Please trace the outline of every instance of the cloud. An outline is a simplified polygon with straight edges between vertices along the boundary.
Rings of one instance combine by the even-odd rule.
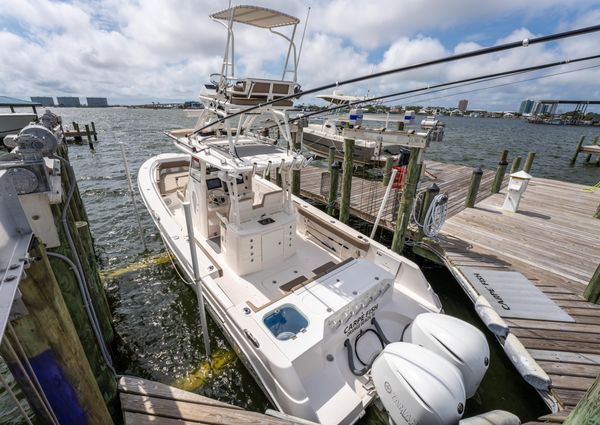
[[[0,94],[24,98],[34,95],[107,96],[112,103],[195,99],[210,74],[220,71],[227,29],[207,18],[209,14],[227,7],[227,2],[214,0],[149,0],[127,3],[116,0],[75,0],[68,2],[49,0],[4,0],[0,13],[0,44],[4,53],[0,66]],[[405,0],[400,8],[397,1],[381,0],[359,3],[342,0],[313,0],[310,19],[299,68],[299,80],[305,88],[477,49],[482,47],[598,23],[600,10],[593,2],[583,0],[566,10],[563,1],[526,2],[511,0],[484,3],[473,0],[429,1]],[[596,34],[543,45],[534,46],[394,75],[343,88],[348,94],[381,94],[488,73],[600,52]],[[600,76],[598,68],[486,91],[469,94],[471,106],[481,108],[513,109],[524,97],[598,97]],[[281,78],[286,51],[286,41],[258,28],[237,25],[235,34],[236,76]],[[260,2],[261,6],[274,8],[304,19],[308,4],[299,0],[287,2],[269,0]],[[461,94],[434,101],[451,105]],[[540,25],[549,16],[558,16],[551,27]],[[296,33],[298,43],[303,27],[302,22]],[[486,30],[486,21],[495,23]]]

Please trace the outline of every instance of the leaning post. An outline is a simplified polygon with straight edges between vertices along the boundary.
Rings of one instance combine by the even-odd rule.
[[[421,149],[412,147],[410,150],[410,157],[407,171],[408,177],[402,195],[398,211],[391,249],[397,253],[401,253],[404,247],[405,241],[405,235],[408,225],[413,207],[419,176],[421,158]]]
[[[580,137],[576,146],[576,150],[574,152],[570,161],[570,164],[575,164],[576,160],[578,155],[581,150],[581,148],[585,139],[585,137],[584,135],[580,136]]]
[[[473,208],[475,204],[481,180],[483,174],[483,170],[481,166],[477,167],[479,168],[473,170],[471,179],[466,199],[465,204],[465,208]]]
[[[330,184],[328,198],[327,207],[326,211],[328,215],[333,215],[336,203],[338,190],[339,171],[339,167],[335,163],[335,148],[330,146],[328,161],[328,166],[330,178]]]
[[[507,161],[508,155],[508,150],[503,150],[501,156],[496,173],[492,186],[491,191],[492,194],[499,193],[502,186],[502,184],[508,163]]]
[[[351,188],[353,167],[354,139],[344,139],[344,159],[343,163],[342,186],[340,204],[339,220],[344,223],[348,223],[349,215]]]
[[[536,154],[535,152],[529,152],[523,169],[526,173],[530,173],[531,168],[533,164],[534,159]]]

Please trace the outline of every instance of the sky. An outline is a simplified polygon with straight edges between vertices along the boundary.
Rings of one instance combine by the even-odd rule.
[[[227,0],[142,0],[127,2],[123,0],[54,1],[50,0],[0,0],[0,95],[27,99],[31,96],[107,96],[110,104],[127,104],[195,100],[212,73],[220,71],[226,36],[226,29],[209,18],[209,14],[229,7]],[[371,0],[367,1],[333,0],[248,0],[231,4],[249,4],[276,9],[301,19],[295,39],[299,47],[308,7],[310,12],[298,70],[298,81],[304,89],[498,44],[541,36],[600,23],[600,1],[576,0],[489,0]],[[460,98],[469,99],[469,108],[502,111],[517,110],[522,99],[577,99],[600,100],[600,60],[596,59],[449,91],[396,100],[390,104],[455,106]],[[600,53],[600,32],[587,35],[508,51],[387,76],[352,85],[338,87],[346,94],[381,95],[496,72]],[[237,24],[235,28],[235,76],[280,78],[287,46],[284,40],[262,29]],[[301,102],[316,103],[314,98],[306,96]]]

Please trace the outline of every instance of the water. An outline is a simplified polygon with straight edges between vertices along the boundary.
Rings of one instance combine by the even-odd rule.
[[[183,284],[169,263],[145,268],[105,282],[114,320],[117,337],[114,353],[118,373],[138,376],[168,384],[179,383],[191,388],[201,384],[195,392],[256,411],[263,411],[270,406],[267,400],[244,367],[231,353],[231,349],[213,322],[209,320],[211,344],[217,355],[218,370],[210,376],[202,372],[203,351],[195,294]],[[119,142],[125,143],[130,166],[134,177],[143,162],[156,154],[176,151],[162,130],[193,126],[195,119],[186,117],[184,111],[113,108],[103,109],[82,109],[58,108],[54,111],[62,116],[65,124],[74,121],[81,123],[95,122],[99,137],[94,153],[86,145],[70,147],[70,157],[74,166],[103,269],[110,270],[128,265],[144,258],[132,205],[128,195]],[[501,149],[509,149],[511,157],[533,151],[537,153],[532,172],[534,176],[554,178],[590,185],[600,180],[600,167],[577,165],[571,168],[568,163],[578,137],[584,133],[590,141],[592,136],[600,134],[600,128],[532,125],[519,120],[481,119],[443,117],[446,124],[445,143],[431,145],[425,158],[474,166],[496,167]],[[503,369],[496,369],[486,377],[487,403],[472,402],[473,408],[485,410],[497,405],[513,407],[517,411],[531,414],[538,411],[535,406],[518,406],[516,401],[493,396],[503,392],[506,378],[501,376]],[[461,299],[460,289],[449,275],[442,270],[427,271],[431,283],[441,292],[445,307],[452,314],[471,314],[459,306],[470,305]],[[140,203],[140,210],[150,256],[164,252],[164,246],[154,224]],[[0,394],[0,416],[4,424],[21,424],[18,414],[5,394]],[[375,422],[371,414],[363,422]],[[500,358],[498,363],[507,363]]]

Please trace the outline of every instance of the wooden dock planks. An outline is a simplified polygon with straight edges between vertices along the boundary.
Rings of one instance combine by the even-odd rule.
[[[294,422],[279,419],[256,412],[251,412],[235,406],[156,382],[133,377],[123,376],[119,381],[120,400],[126,425],[182,425],[221,424],[226,425],[243,424],[290,425]]]
[[[575,319],[575,323],[555,322],[531,319],[506,319],[512,331],[553,381],[552,393],[563,409],[556,413],[543,416],[528,425],[546,423],[562,423],[600,373],[600,306],[587,302],[581,295],[600,261],[600,220],[592,218],[600,202],[600,191],[584,191],[585,186],[554,180],[533,178],[522,200],[518,214],[501,211],[506,192],[492,195],[490,190],[494,177],[491,171],[484,172],[475,208],[463,208],[473,168],[457,165],[426,161],[427,174],[419,186],[424,187],[434,182],[449,196],[448,219],[437,242],[428,241],[424,246],[442,258],[456,276],[461,267],[475,267],[517,271],[523,274],[560,307]],[[352,183],[351,214],[370,222],[374,221],[385,191],[381,182],[369,181],[354,177]],[[320,178],[325,169],[310,167],[302,171],[302,196],[323,202],[326,198],[320,195]],[[391,230],[395,225],[392,214],[394,196],[391,196],[380,224]]]

